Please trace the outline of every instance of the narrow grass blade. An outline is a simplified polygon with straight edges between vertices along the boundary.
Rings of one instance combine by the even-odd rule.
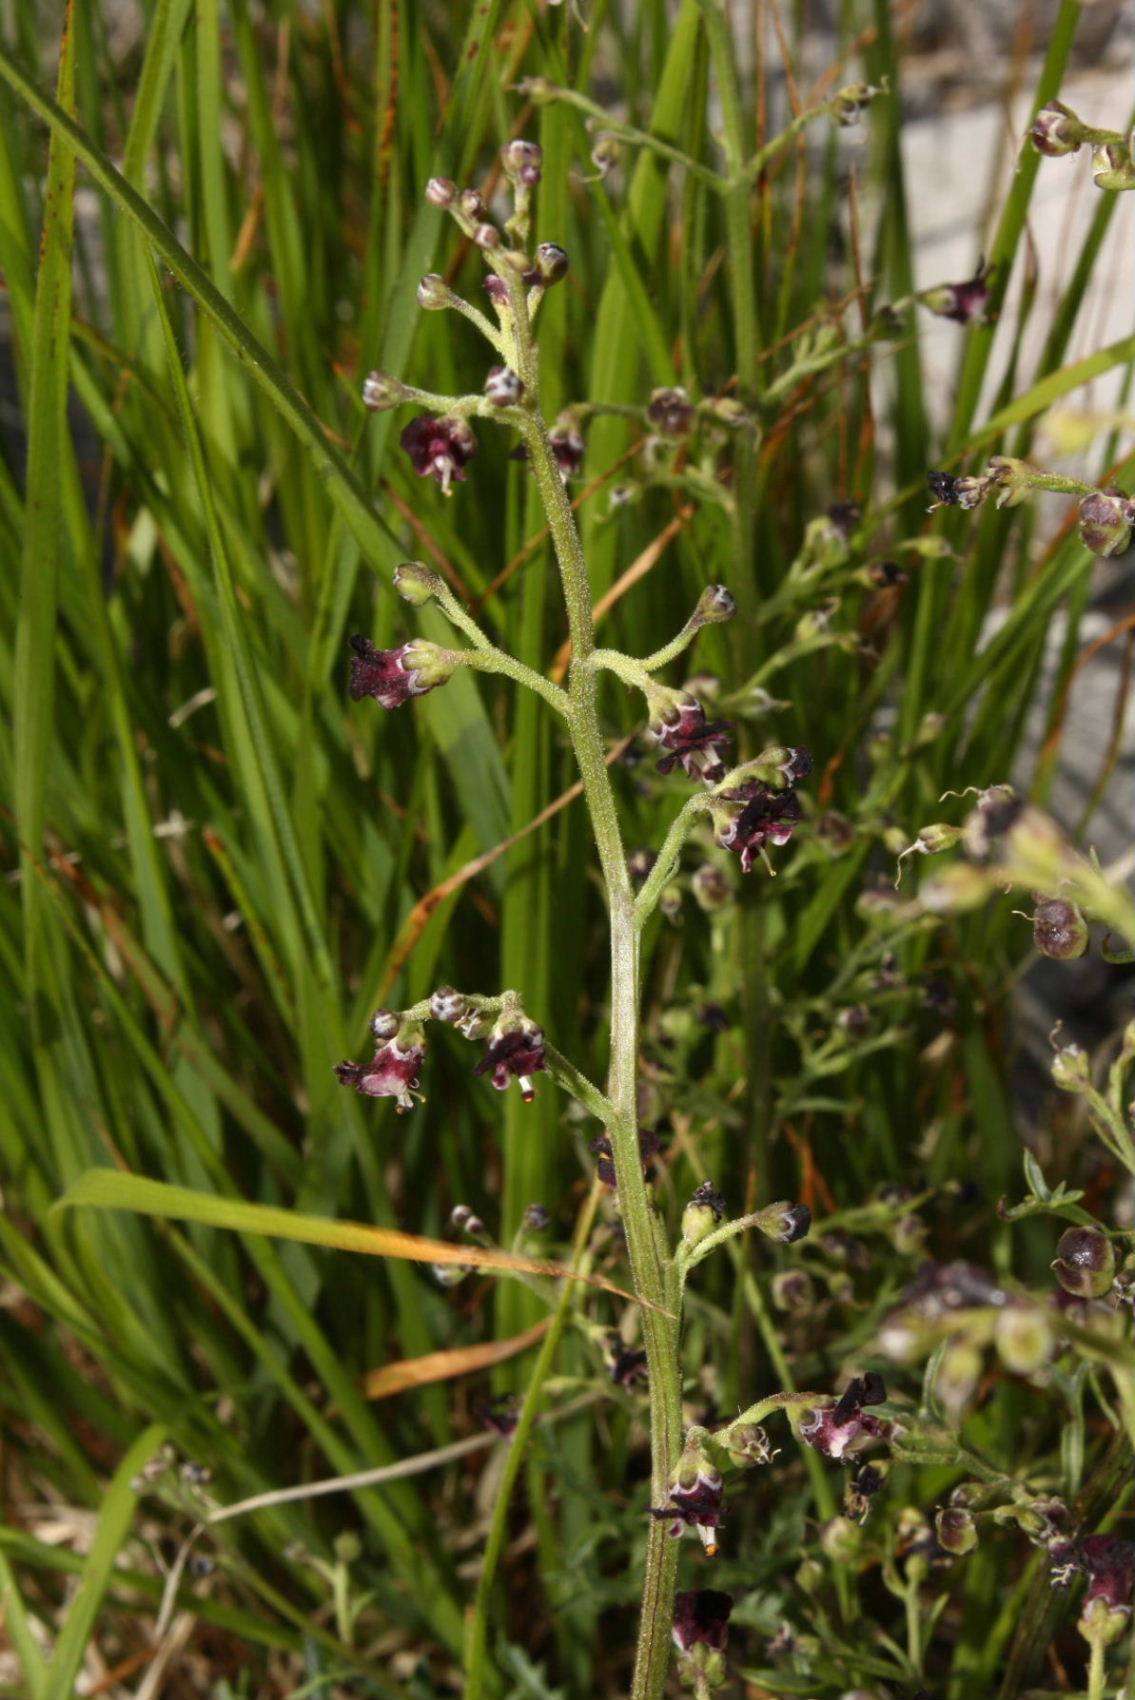
[[[89,1639],[94,1632],[105,1597],[115,1575],[116,1562],[137,1510],[137,1495],[131,1483],[146,1463],[153,1457],[166,1434],[164,1426],[155,1424],[143,1431],[118,1468],[102,1503],[98,1529],[46,1674],[42,1700],[73,1700],[75,1684]]]
[[[453,1244],[386,1228],[308,1216],[277,1208],[216,1197],[110,1170],[93,1170],[82,1175],[68,1190],[56,1208],[91,1207],[134,1212],[177,1220],[194,1221],[217,1227],[415,1262],[466,1265],[580,1281],[633,1301],[633,1295],[601,1277],[583,1275],[557,1263],[527,1258],[500,1250]]]

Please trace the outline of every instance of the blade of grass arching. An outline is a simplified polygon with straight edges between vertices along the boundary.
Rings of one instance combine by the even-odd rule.
[[[14,1574],[5,1553],[0,1548],[0,1619],[3,1623],[12,1650],[16,1658],[28,1700],[44,1700],[46,1680],[46,1662],[34,1632]]]
[[[16,637],[13,691],[13,803],[20,839],[20,861],[29,1001],[38,1025],[36,999],[41,977],[41,892],[33,867],[43,839],[55,697],[55,657],[58,575],[61,535],[57,482],[59,466],[65,461],[67,380],[76,163],[64,140],[53,136],[49,151],[45,216],[37,278],[28,385],[25,521],[20,562],[20,603]],[[74,85],[74,43],[69,2],[60,54],[58,91],[61,114],[72,104]]]
[[[209,319],[309,453],[313,469],[324,482],[333,503],[342,512],[363,550],[381,558],[388,544],[388,531],[345,460],[324,431],[322,424],[277,363],[159,217],[61,105],[37,87],[5,50],[0,49],[0,75],[63,142],[63,149],[82,162],[96,182],[108,192],[122,213],[142,230],[169,270]]]
[[[202,1621],[240,1636],[254,1645],[261,1645],[295,1653],[302,1650],[305,1641],[297,1629],[289,1630],[258,1613],[239,1608],[195,1592],[187,1602]],[[23,1567],[62,1577],[76,1577],[82,1574],[85,1561],[82,1555],[38,1540],[22,1530],[0,1526],[0,1555]],[[138,1597],[159,1604],[166,1584],[163,1577],[125,1566],[117,1566],[113,1580],[122,1597],[113,1588],[108,1596],[109,1603],[136,1610]],[[309,1620],[301,1624],[306,1634],[320,1633]],[[331,1636],[326,1640],[338,1647]]]
[[[597,401],[630,403],[644,400],[638,363],[627,356],[634,343],[633,309],[620,273],[609,275],[596,311],[587,395]],[[649,130],[670,140],[679,139],[687,114],[690,80],[698,60],[696,47],[701,15],[699,0],[684,0],[674,24],[653,105]],[[627,240],[650,267],[655,263],[666,219],[668,200],[668,167],[653,154],[644,152],[636,163],[629,183],[623,219]],[[599,530],[599,512],[595,505],[584,516],[584,532],[593,594],[600,595],[613,578],[615,542],[614,528]],[[622,450],[626,426],[613,419],[597,419],[589,429],[588,466],[592,473],[610,464]]]
[[[260,840],[287,870],[293,914],[276,917],[289,943],[293,974],[299,990],[307,979],[307,966],[318,989],[325,992],[332,985],[333,973],[322,929],[314,908],[265,717],[254,664],[231,573],[227,550],[213,503],[207,465],[156,266],[150,262],[155,304],[166,347],[169,374],[176,396],[210,546],[224,641],[232,656],[259,794],[246,799],[248,810],[258,819]]]
[[[987,258],[993,271],[988,311],[991,320],[995,321],[1007,288],[1009,275],[1025,226],[1031,196],[1042,157],[1026,138],[1022,145],[1002,215]],[[957,455],[970,439],[996,332],[996,323],[970,326],[951,416],[951,426],[945,450],[947,456]],[[1055,22],[1033,101],[1034,111],[1057,96],[1082,10],[1081,0],[1062,0]]]
[[[374,1256],[399,1258],[414,1262],[456,1265],[470,1264],[506,1273],[510,1271],[576,1281],[613,1293],[624,1300],[646,1304],[602,1276],[585,1274],[555,1262],[530,1258],[496,1249],[434,1240],[387,1228],[314,1216],[202,1193],[107,1169],[91,1169],[78,1179],[57,1203],[56,1211],[84,1207],[132,1212],[176,1220],[191,1221],[254,1235],[269,1236]]]
[[[42,1691],[43,1700],[73,1700],[75,1682],[106,1595],[114,1579],[116,1561],[137,1512],[138,1497],[132,1481],[156,1453],[167,1432],[162,1425],[154,1425],[144,1430],[122,1461],[102,1501],[98,1526],[77,1590],[69,1604],[67,1614],[47,1670]]]

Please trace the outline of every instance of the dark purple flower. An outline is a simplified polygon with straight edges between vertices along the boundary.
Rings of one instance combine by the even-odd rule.
[[[865,1439],[887,1438],[892,1427],[887,1421],[866,1413],[864,1407],[884,1402],[886,1395],[884,1383],[878,1374],[871,1372],[862,1378],[853,1379],[839,1399],[832,1405],[815,1407],[799,1425],[799,1437],[830,1458],[841,1459],[855,1442]]]
[[[680,387],[669,387],[654,390],[645,411],[648,422],[661,436],[672,439],[680,439],[690,435],[696,420],[696,410],[686,390]]]
[[[578,429],[569,422],[563,421],[552,427],[549,438],[553,453],[564,481],[577,474],[582,467],[585,451],[584,439]]]
[[[611,1379],[615,1384],[629,1390],[639,1383],[645,1383],[648,1379],[647,1356],[645,1350],[632,1348],[626,1345],[618,1333],[612,1332],[607,1335],[605,1358]]]
[[[1079,150],[1085,139],[1085,127],[1077,115],[1061,102],[1054,100],[1038,110],[1034,119],[1030,134],[1033,144],[1040,153],[1050,157],[1065,157]]]
[[[361,1094],[376,1097],[390,1096],[396,1098],[396,1108],[400,1113],[412,1109],[421,1066],[425,1057],[425,1047],[420,1037],[421,1029],[414,1024],[380,1046],[369,1064],[355,1064],[344,1061],[335,1065],[334,1071],[341,1083],[352,1087]]]
[[[611,1141],[607,1135],[599,1135],[589,1143],[589,1150],[598,1156],[596,1171],[601,1182],[614,1190],[618,1188]],[[651,1129],[639,1129],[639,1150],[645,1176],[649,1162],[658,1152],[660,1144],[657,1134]]]
[[[717,820],[716,841],[721,847],[739,853],[743,872],[751,871],[754,854],[763,853],[766,845],[784,845],[790,841],[795,825],[802,819],[803,811],[796,793],[791,789],[778,790],[758,778],[717,794],[722,803],[741,803],[743,807],[727,811],[715,809]]]
[[[585,451],[584,441],[576,426],[565,420],[561,420],[549,431],[549,443],[564,482],[579,472],[582,465]],[[526,462],[530,459],[526,444],[521,443],[512,450],[509,459]]]
[[[728,1621],[734,1600],[728,1593],[711,1589],[679,1591],[675,1596],[672,1632],[674,1643],[683,1653],[699,1642],[720,1651],[725,1649],[728,1637]]]
[[[726,770],[722,752],[732,741],[732,722],[707,722],[701,704],[690,693],[676,693],[664,699],[658,698],[661,704],[648,725],[647,735],[669,753],[657,763],[659,773],[666,775],[679,761],[689,777],[714,785],[724,778]]]
[[[1093,1601],[1102,1600],[1109,1611],[1124,1609],[1129,1612],[1135,1587],[1135,1542],[1104,1534],[1094,1534],[1079,1542],[1082,1565],[1090,1580],[1084,1603],[1084,1613]]]
[[[981,263],[972,279],[962,283],[941,285],[921,293],[919,299],[932,313],[965,325],[986,322],[985,312],[990,292],[989,284],[992,268]]]
[[[652,1516],[669,1521],[668,1535],[679,1537],[687,1527],[694,1528],[710,1556],[716,1554],[717,1546],[713,1533],[722,1525],[722,1478],[720,1472],[694,1439],[686,1445],[668,1483],[668,1504],[652,1509]]]
[[[474,1073],[479,1075],[491,1072],[492,1085],[498,1090],[506,1090],[512,1078],[519,1080],[522,1097],[530,1103],[536,1094],[530,1075],[547,1070],[544,1034],[534,1022],[524,1021],[522,1025],[494,1029],[489,1039],[484,1057],[475,1065]]]
[[[392,709],[443,684],[452,674],[453,666],[437,646],[417,639],[392,650],[380,650],[365,636],[356,633],[348,640],[353,651],[348,694],[356,701],[371,695],[384,709]]]
[[[934,500],[931,506],[948,505],[970,510],[978,506],[993,486],[994,481],[988,477],[970,476],[956,476],[940,471],[927,472],[927,482]]]
[[[488,1400],[474,1401],[473,1412],[484,1428],[504,1439],[509,1439],[519,1423],[520,1410],[515,1396],[503,1393]]]
[[[449,495],[452,480],[464,481],[464,467],[477,451],[477,439],[464,419],[452,415],[439,418],[423,413],[414,419],[402,430],[400,441],[419,476],[431,475],[435,477],[443,493]]]

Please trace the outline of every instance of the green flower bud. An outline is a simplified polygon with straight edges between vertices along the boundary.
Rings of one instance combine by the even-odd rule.
[[[710,1180],[699,1185],[683,1212],[681,1228],[681,1241],[684,1248],[691,1249],[707,1237],[722,1220],[725,1210],[724,1198]]]
[[[1078,527],[1081,541],[1095,556],[1106,557],[1124,552],[1130,543],[1132,525],[1135,521],[1135,503],[1117,489],[1092,492],[1081,500],[1078,511]]]
[[[417,290],[418,305],[424,310],[442,310],[451,307],[455,299],[454,293],[439,274],[426,274],[419,282]]]
[[[1113,1285],[1116,1263],[1113,1246],[1108,1236],[1096,1228],[1084,1227],[1071,1227],[1062,1234],[1057,1247],[1057,1256],[1051,1266],[1064,1290],[1078,1297],[1095,1299],[1104,1296]]]
[[[1135,167],[1130,140],[1126,143],[1107,143],[1096,146],[1093,150],[1092,163],[1092,174],[1097,187],[1105,191],[1115,192],[1135,189]]]
[[[940,1362],[935,1382],[935,1391],[951,1421],[956,1424],[975,1393],[983,1367],[982,1353],[968,1340],[959,1338],[948,1344]]]
[[[1085,126],[1075,113],[1062,103],[1054,100],[1039,109],[1034,119],[1030,134],[1033,144],[1040,153],[1050,157],[1067,156],[1079,150],[1086,138]]]
[[[421,562],[406,562],[397,567],[393,575],[393,586],[400,596],[413,606],[423,606],[435,597],[442,586],[442,581],[434,571]]]
[[[965,1556],[977,1547],[977,1533],[973,1514],[964,1508],[951,1506],[937,1510],[935,1521],[936,1536],[942,1549],[954,1556]]]
[[[712,863],[704,863],[696,870],[691,879],[691,888],[696,901],[703,911],[715,912],[733,900],[733,888],[724,870]]]
[[[863,1542],[863,1531],[856,1523],[843,1516],[836,1516],[823,1527],[820,1534],[820,1544],[823,1551],[835,1563],[844,1564],[853,1562],[859,1555]]]
[[[400,380],[380,370],[370,372],[363,383],[362,398],[365,406],[371,411],[385,411],[398,405],[407,399],[408,393],[406,387]]]
[[[1026,1376],[1033,1375],[1051,1359],[1054,1342],[1052,1328],[1047,1315],[1040,1307],[1023,1302],[1009,1304],[998,1315],[994,1335],[996,1349],[1003,1365],[1011,1373]]]
[[[1078,1045],[1073,1044],[1060,1048],[1055,1054],[1051,1068],[1051,1075],[1054,1083],[1060,1089],[1073,1092],[1080,1092],[1091,1085],[1091,1071],[1089,1058]]]

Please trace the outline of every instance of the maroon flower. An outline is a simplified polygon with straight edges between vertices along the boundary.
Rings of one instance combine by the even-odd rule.
[[[598,1156],[596,1171],[601,1182],[614,1190],[618,1188],[611,1141],[607,1135],[599,1135],[589,1143],[589,1150]],[[639,1150],[645,1176],[651,1159],[655,1156],[660,1148],[660,1142],[656,1133],[649,1129],[639,1129]]]
[[[696,420],[696,410],[685,389],[680,387],[654,389],[645,411],[648,423],[663,437],[677,440],[690,435]]]
[[[721,1651],[725,1649],[728,1637],[728,1621],[733,1603],[733,1597],[726,1592],[710,1589],[679,1591],[675,1596],[672,1632],[674,1643],[683,1653],[699,1642]]]
[[[721,847],[739,853],[743,872],[751,871],[754,854],[763,854],[766,846],[788,844],[803,812],[798,797],[792,789],[777,790],[758,778],[717,794],[723,803],[742,803],[741,809],[715,810],[717,825],[716,841]]]
[[[884,1384],[879,1374],[872,1372],[861,1378],[853,1379],[839,1399],[833,1405],[814,1408],[799,1426],[800,1438],[830,1458],[842,1459],[852,1444],[863,1439],[887,1438],[891,1426],[886,1420],[865,1413],[864,1406],[882,1403],[887,1396]]]
[[[505,1090],[512,1078],[518,1079],[523,1099],[529,1103],[536,1094],[530,1076],[547,1069],[544,1034],[535,1023],[525,1020],[522,1025],[494,1029],[489,1039],[484,1057],[475,1065],[474,1074],[481,1075],[491,1071],[492,1085],[498,1090]]]
[[[647,1356],[645,1350],[632,1348],[626,1345],[617,1331],[607,1335],[604,1357],[612,1381],[617,1385],[629,1390],[639,1383],[648,1382]]]
[[[720,1472],[702,1450],[696,1440],[690,1440],[686,1445],[668,1484],[669,1504],[651,1509],[655,1518],[669,1520],[668,1534],[672,1537],[679,1537],[687,1527],[694,1528],[710,1556],[716,1554],[717,1546],[714,1533],[722,1524],[722,1478]]]
[[[376,1097],[390,1096],[396,1098],[396,1108],[400,1113],[412,1109],[421,1066],[426,1055],[420,1027],[414,1025],[406,1028],[380,1046],[369,1064],[355,1064],[344,1061],[335,1065],[334,1071],[342,1085],[352,1086],[360,1094]]]
[[[581,469],[585,451],[584,440],[577,428],[567,420],[561,420],[554,425],[549,433],[549,442],[558,467],[565,483]],[[529,461],[527,445],[521,443],[511,451],[510,458],[519,461]]]
[[[452,415],[438,418],[428,414],[416,416],[402,431],[400,441],[419,476],[431,475],[435,477],[443,493],[449,495],[452,480],[464,480],[464,467],[477,451],[477,440],[465,420]]]
[[[993,269],[981,263],[972,279],[962,283],[941,285],[923,292],[918,299],[934,314],[965,325],[987,323],[985,312],[990,293],[989,280]]]
[[[380,650],[365,636],[354,634],[349,640],[352,651],[349,693],[356,702],[369,694],[384,708],[392,709],[443,684],[451,676],[453,666],[437,646],[418,639],[392,650]]]
[[[726,770],[722,752],[732,741],[732,722],[707,722],[701,704],[688,691],[659,697],[659,706],[648,726],[647,735],[668,752],[657,764],[659,773],[665,775],[679,762],[689,777],[714,785],[724,778]]]
[[[1108,1535],[1097,1534],[1086,1537],[1080,1544],[1082,1566],[1090,1579],[1084,1602],[1083,1616],[1094,1601],[1102,1600],[1108,1611],[1124,1611],[1129,1614],[1135,1587],[1135,1542]]]

